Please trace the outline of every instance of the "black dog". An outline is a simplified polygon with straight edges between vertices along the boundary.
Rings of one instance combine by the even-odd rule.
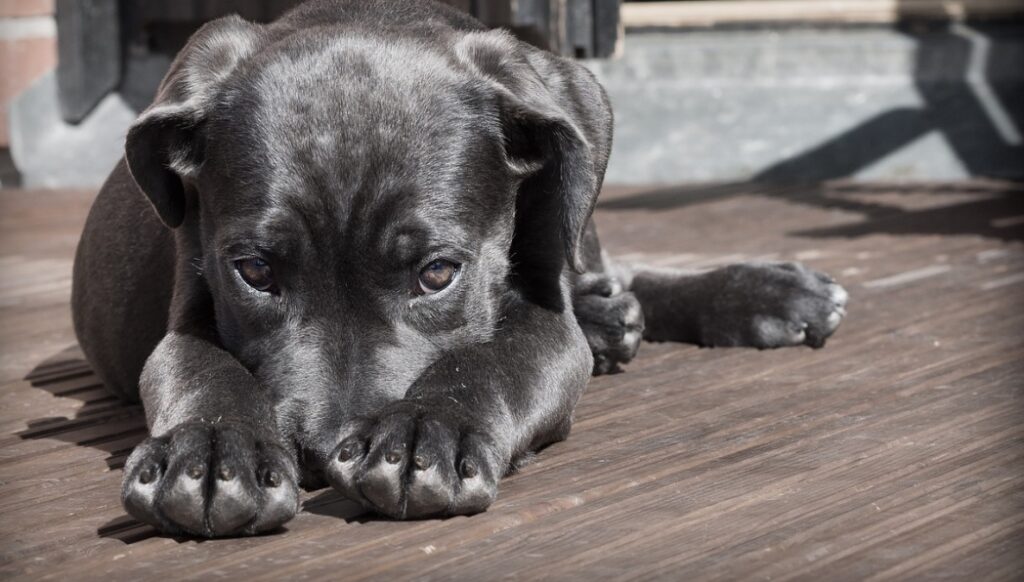
[[[592,373],[604,373],[633,358],[641,337],[722,346],[822,345],[843,317],[846,293],[828,277],[793,264],[738,265],[696,275],[616,266],[603,256],[590,219],[611,148],[612,116],[604,91],[583,67],[521,43],[439,3],[380,0],[313,0],[266,27],[230,17],[205,25],[176,59],[154,102],[129,131],[125,156],[97,197],[79,247],[74,276],[74,323],[83,349],[103,381],[126,400],[142,400],[152,436],[135,449],[124,468],[123,500],[128,513],[165,531],[210,536],[249,534],[277,528],[297,512],[298,488],[328,484],[372,509],[399,519],[483,511],[496,497],[498,480],[532,451],[568,436],[574,408]]]

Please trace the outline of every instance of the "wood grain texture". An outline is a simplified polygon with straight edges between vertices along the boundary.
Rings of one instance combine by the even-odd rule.
[[[707,266],[745,259],[800,260],[836,275],[852,294],[849,318],[824,350],[749,351],[648,343],[624,374],[595,378],[581,403],[571,438],[542,452],[533,463],[502,483],[498,503],[479,516],[402,523],[373,518],[329,490],[305,494],[302,513],[281,533],[250,539],[206,541],[166,538],[126,517],[119,505],[120,466],[146,432],[139,408],[122,406],[102,389],[75,347],[68,309],[71,257],[92,193],[0,191],[0,527],[0,580],[239,578],[250,580],[313,579],[762,579],[848,580],[966,579],[1020,580],[1024,572],[1024,191],[1013,184],[972,183],[923,187],[834,185],[793,188],[741,186],[608,189],[596,214],[606,247],[616,255],[666,266]]]

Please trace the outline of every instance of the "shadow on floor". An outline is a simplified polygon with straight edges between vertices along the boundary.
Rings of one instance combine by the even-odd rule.
[[[97,536],[106,539],[115,539],[126,545],[131,545],[155,537],[161,536],[160,532],[151,526],[142,523],[129,516],[125,515],[111,520],[97,528]],[[180,543],[190,538],[175,538]]]
[[[56,397],[74,399],[83,403],[73,417],[49,417],[29,420],[27,429],[16,434],[22,439],[54,439],[80,446],[98,449],[108,454],[105,460],[108,470],[119,470],[134,447],[146,437],[147,431],[141,406],[125,404],[105,389],[76,345],[63,350],[36,366],[24,379],[34,387],[47,391]],[[119,540],[126,544],[131,544],[159,535],[155,529],[128,516],[121,516],[102,525],[96,530],[99,537]]]
[[[909,235],[976,235],[1004,241],[1024,240],[1024,183],[979,183],[972,185],[890,185],[838,183],[780,185],[774,183],[740,182],[705,186],[694,185],[664,188],[599,202],[597,208],[606,211],[659,211],[675,209],[741,196],[762,196],[817,208],[857,213],[863,216],[863,221],[840,226],[810,229],[787,233],[793,236],[816,238],[838,237],[847,238],[878,234]],[[898,197],[911,195],[932,198],[925,208],[908,208],[898,203]],[[956,201],[943,200],[949,194],[957,194]],[[963,194],[974,198],[964,202]]]
[[[25,378],[32,386],[49,392],[58,398],[70,398],[80,401],[82,405],[72,418],[56,417],[33,419],[27,422],[28,428],[16,434],[22,439],[55,439],[80,446],[98,449],[107,453],[106,464],[109,469],[120,469],[132,449],[145,438],[147,431],[141,406],[125,404],[107,391],[92,371],[77,346],[72,346],[47,359],[35,367]]]
[[[368,516],[367,511],[357,503],[346,498],[333,489],[326,489],[319,492],[313,497],[302,502],[301,511],[313,514],[343,519],[348,523],[365,521]]]

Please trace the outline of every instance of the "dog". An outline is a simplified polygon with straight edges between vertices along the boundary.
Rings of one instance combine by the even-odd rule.
[[[467,15],[429,0],[310,0],[267,26],[228,16],[202,26],[175,59],[152,104],[128,130],[124,156],[97,196],[77,251],[73,281],[73,320],[81,347],[102,381],[124,400],[142,402],[151,436],[133,450],[124,467],[122,501],[128,514],[169,534],[209,537],[246,535],[275,530],[297,514],[299,490],[330,486],[373,511],[399,520],[482,512],[495,500],[500,479],[540,448],[568,437],[574,409],[592,374],[613,372],[633,358],[642,339],[763,348],[823,344],[844,317],[847,294],[831,277],[792,263],[739,264],[696,274],[618,264],[603,253],[591,218],[611,148],[613,118],[605,92],[585,67],[486,28]]]

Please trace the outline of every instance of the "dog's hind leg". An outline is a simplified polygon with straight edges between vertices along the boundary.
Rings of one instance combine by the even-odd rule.
[[[831,277],[796,263],[741,263],[706,271],[666,269],[614,261],[602,250],[592,221],[584,239],[585,274],[574,275],[573,298],[575,316],[588,340],[595,359],[594,374],[614,372],[635,356],[641,337],[649,341],[677,341],[710,347],[747,346],[764,349],[800,345],[821,347],[835,331],[846,314],[847,292]]]
[[[747,346],[763,349],[802,345],[820,348],[835,331],[846,314],[847,292],[831,277],[797,263],[740,263],[706,271],[688,271],[677,269],[662,269],[639,265],[612,264],[610,270],[613,276],[639,300],[646,323],[644,338],[650,341],[678,341],[709,347],[728,347]]]

